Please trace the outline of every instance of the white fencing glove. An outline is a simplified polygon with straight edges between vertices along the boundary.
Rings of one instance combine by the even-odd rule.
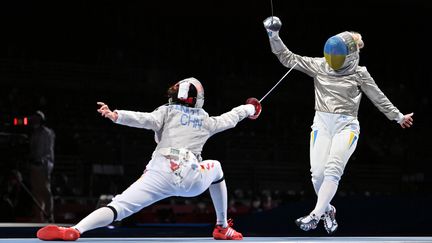
[[[268,34],[269,38],[275,38],[279,36],[279,34],[278,33],[281,28],[282,24],[281,20],[278,17],[274,16],[270,16],[263,21],[264,26]]]
[[[245,104],[247,105],[243,105],[243,106],[245,109],[247,113],[248,117],[251,116],[253,116],[255,113],[255,106],[251,104]]]

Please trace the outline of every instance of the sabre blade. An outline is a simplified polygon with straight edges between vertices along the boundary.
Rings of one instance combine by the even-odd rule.
[[[259,101],[260,103],[271,93],[284,78],[289,74],[298,63],[297,62],[287,71],[288,72],[284,74],[286,75],[283,75],[281,79],[268,91]]]

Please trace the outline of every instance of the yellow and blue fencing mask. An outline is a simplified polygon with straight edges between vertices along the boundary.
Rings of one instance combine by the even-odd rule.
[[[348,66],[351,62],[359,57],[358,50],[359,52],[358,46],[353,37],[351,33],[346,31],[338,34],[329,38],[326,42],[324,46],[324,56],[328,64],[333,70],[337,70],[342,69]]]

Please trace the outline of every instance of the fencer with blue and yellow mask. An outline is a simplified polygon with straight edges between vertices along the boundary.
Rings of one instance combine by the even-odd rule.
[[[360,134],[360,124],[357,117],[362,94],[365,94],[376,107],[391,120],[395,120],[400,124],[405,122],[405,116],[390,101],[380,89],[368,71],[366,67],[359,65],[359,50],[365,46],[359,33],[346,31],[330,37],[324,45],[324,56],[317,57],[303,56],[292,52],[282,41],[278,33],[282,25],[280,19],[274,16],[270,16],[263,21],[264,26],[268,35],[272,51],[286,68],[293,68],[304,73],[313,78],[315,98],[315,116],[311,126],[310,147],[310,164],[311,180],[317,196],[315,207],[308,215],[298,218],[295,222],[300,229],[307,231],[317,228],[319,222],[323,220],[327,233],[332,234],[337,230],[338,224],[335,217],[336,213],[335,207],[330,204],[337,191],[341,179],[349,159],[355,150]],[[297,104],[302,104],[303,96],[298,96]]]
[[[357,66],[359,59],[359,46],[354,38],[353,33],[346,31],[331,37],[327,40],[324,46],[324,56],[327,63],[334,71],[343,70],[350,67]]]

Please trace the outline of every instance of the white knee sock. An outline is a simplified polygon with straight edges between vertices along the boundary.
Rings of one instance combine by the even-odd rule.
[[[219,225],[223,225],[221,226],[226,227],[228,226],[227,221],[227,189],[226,185],[225,180],[224,180],[219,183],[210,185],[209,189],[212,200],[216,213],[216,224]]]
[[[81,234],[89,230],[90,230],[108,225],[113,222],[114,218],[114,213],[110,208],[106,207],[102,207],[94,211],[83,219],[76,225],[71,228],[73,228],[77,229]]]
[[[324,214],[324,213],[329,205],[334,196],[336,192],[338,187],[338,183],[333,180],[329,180],[325,179],[324,180],[319,190],[318,195],[318,199],[315,208],[310,214],[314,214],[319,217]]]
[[[319,190],[322,184],[323,180],[320,180],[312,178],[312,183],[317,196],[318,196]]]
[[[323,182],[323,179],[320,180],[316,179],[313,178],[312,181],[313,186],[317,196],[318,196],[319,192],[320,189]],[[328,204],[325,210],[325,211],[329,211],[331,208],[330,204]]]

